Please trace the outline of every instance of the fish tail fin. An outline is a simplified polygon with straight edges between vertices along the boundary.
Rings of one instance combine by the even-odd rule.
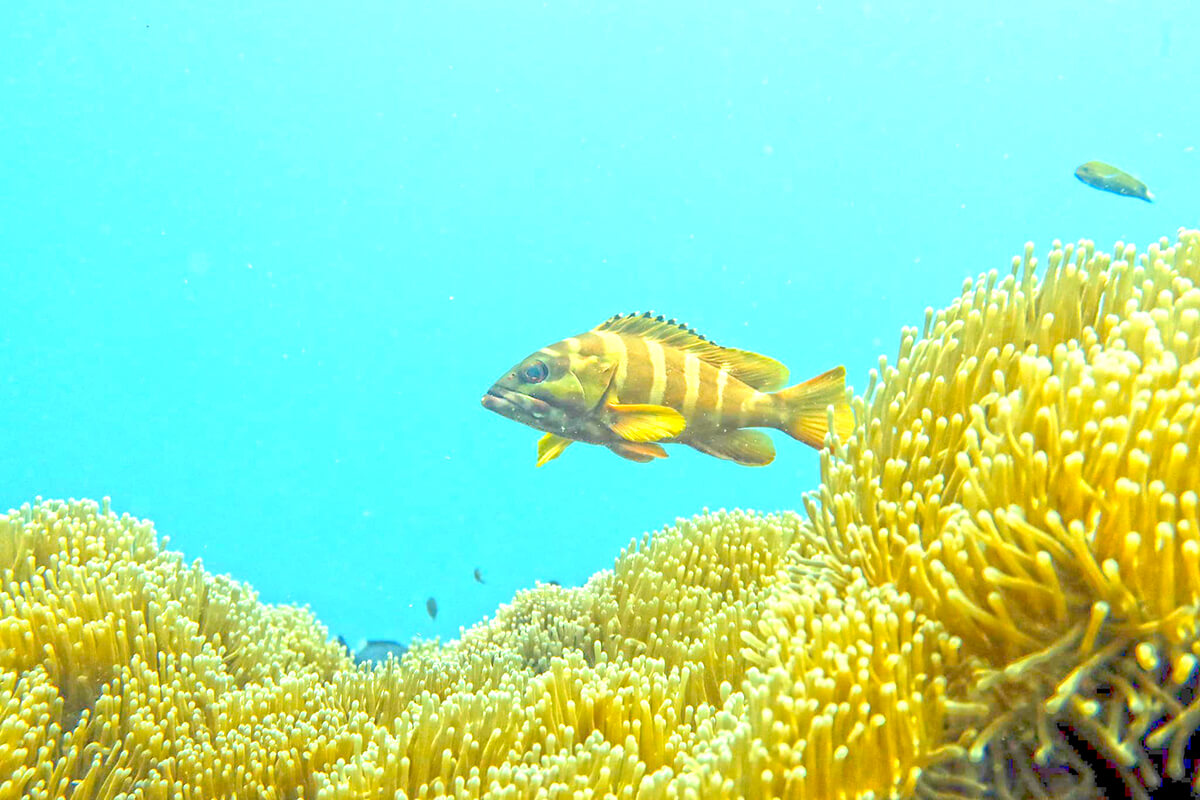
[[[853,433],[855,422],[853,412],[845,396],[845,368],[839,366],[804,382],[772,394],[781,408],[782,420],[779,427],[794,438],[812,447],[819,449],[823,447],[825,435],[829,432],[828,408],[833,405],[833,419],[835,432],[839,440],[844,441]]]

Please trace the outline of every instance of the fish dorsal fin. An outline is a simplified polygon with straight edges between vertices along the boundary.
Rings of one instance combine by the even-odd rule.
[[[644,337],[685,352],[691,353],[717,368],[724,368],[734,377],[755,389],[768,392],[782,388],[787,383],[788,371],[783,364],[768,357],[748,351],[722,347],[707,339],[685,324],[650,312],[635,312],[628,314],[617,314],[595,328],[599,330]]]

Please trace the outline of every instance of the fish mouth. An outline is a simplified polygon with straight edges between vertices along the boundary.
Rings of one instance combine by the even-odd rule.
[[[525,422],[530,422],[542,419],[550,415],[554,409],[547,402],[500,386],[494,386],[482,397],[481,404],[487,409],[514,420]]]

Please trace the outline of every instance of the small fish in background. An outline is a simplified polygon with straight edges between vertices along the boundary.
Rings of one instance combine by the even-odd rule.
[[[438,605],[436,599],[431,596],[426,600],[426,609],[431,619],[436,619],[438,611]]]
[[[546,583],[550,585],[557,586],[561,586],[561,583],[557,580],[553,579],[549,579]]]
[[[351,648],[344,637],[340,635],[335,638],[337,643],[356,664],[361,664],[369,662],[384,662],[391,653],[398,661],[408,650],[407,645],[391,640],[359,640],[357,651]]]
[[[476,567],[473,573],[475,581],[483,585],[485,582],[482,576],[480,568]]]
[[[1145,184],[1135,177],[1112,165],[1098,161],[1089,161],[1076,168],[1075,175],[1082,182],[1096,189],[1124,196],[1132,197],[1153,203],[1154,197]]]
[[[788,371],[782,363],[756,353],[718,346],[682,323],[649,312],[613,316],[594,329],[545,347],[524,359],[497,380],[482,399],[483,407],[546,433],[538,443],[537,467],[557,458],[574,441],[603,445],[625,459],[643,463],[668,456],[661,443],[681,443],[716,457],[749,466],[769,465],[775,456],[774,444],[764,432],[745,429],[761,427],[777,428],[813,448],[822,448],[828,425],[827,407],[834,406],[834,422],[839,438],[845,441],[853,429],[853,414],[845,396],[844,368],[840,366],[787,389]]]
[[[354,660],[356,664],[373,663],[384,663],[391,655],[397,660],[401,659],[408,650],[407,645],[391,640],[365,640],[353,655]]]

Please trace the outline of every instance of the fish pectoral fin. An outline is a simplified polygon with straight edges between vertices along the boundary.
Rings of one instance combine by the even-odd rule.
[[[606,407],[609,412],[608,426],[611,431],[626,441],[637,442],[650,442],[675,437],[685,429],[686,421],[682,414],[667,406],[644,404],[622,404],[609,402]]]
[[[686,443],[700,451],[719,458],[730,460],[746,466],[765,466],[774,460],[775,450],[771,439],[762,431],[740,429],[706,436],[702,439],[690,439]]]
[[[561,455],[564,450],[571,444],[573,440],[555,435],[547,432],[538,442],[538,455],[536,467],[540,467]]]
[[[649,462],[659,458],[667,458],[668,454],[662,446],[652,443],[647,443],[622,442],[609,445],[611,451],[624,458],[641,463]]]

